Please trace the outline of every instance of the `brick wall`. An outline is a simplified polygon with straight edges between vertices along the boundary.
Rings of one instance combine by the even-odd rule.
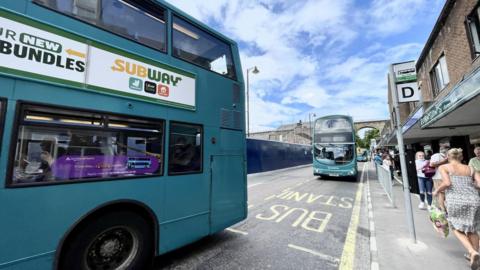
[[[480,60],[472,58],[469,42],[467,28],[465,24],[466,18],[477,4],[477,0],[457,0],[454,5],[436,37],[430,48],[426,48],[428,51],[422,63],[418,63],[420,66],[418,70],[418,79],[421,90],[422,99],[424,103],[424,107],[434,101],[447,95],[457,83],[463,79],[463,76],[469,73],[480,64]],[[445,55],[448,73],[450,81],[444,89],[435,97],[433,93],[431,76],[430,72],[439,59],[443,55]]]

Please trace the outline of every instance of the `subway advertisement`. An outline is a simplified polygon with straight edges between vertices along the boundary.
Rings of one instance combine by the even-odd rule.
[[[0,10],[0,72],[30,78],[70,85],[85,89],[118,95],[194,110],[195,106],[195,76],[185,71],[96,42],[75,35],[5,11]]]

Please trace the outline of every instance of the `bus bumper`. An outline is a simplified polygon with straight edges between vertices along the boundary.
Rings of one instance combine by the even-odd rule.
[[[317,176],[321,176],[340,177],[351,177],[356,176],[358,172],[357,171],[356,169],[342,170],[330,170],[314,169],[314,175]]]

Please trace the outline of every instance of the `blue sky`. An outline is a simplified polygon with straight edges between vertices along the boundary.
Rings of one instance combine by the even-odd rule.
[[[182,0],[168,0],[174,5],[215,29],[237,41],[240,47],[240,52],[244,75],[247,68],[257,66],[261,73],[254,75],[250,74],[250,132],[276,129],[279,125],[308,120],[309,113],[314,113],[318,116],[333,114],[345,114],[353,116],[355,120],[388,119],[387,94],[387,79],[388,65],[392,63],[417,59],[445,2],[445,0],[297,0],[204,0],[200,1]]]

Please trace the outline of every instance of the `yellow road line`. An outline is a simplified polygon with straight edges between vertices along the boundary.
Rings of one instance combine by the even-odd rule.
[[[361,179],[356,192],[355,201],[350,222],[349,227],[340,262],[339,270],[353,270],[354,265],[355,251],[357,231],[359,220],[363,187],[363,180],[366,164],[365,162],[362,170]]]

